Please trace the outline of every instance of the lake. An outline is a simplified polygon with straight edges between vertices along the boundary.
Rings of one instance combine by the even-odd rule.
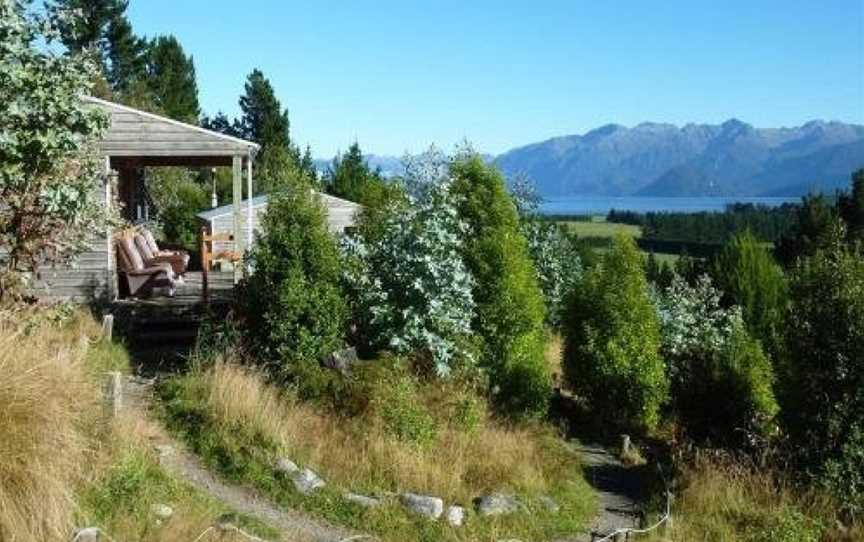
[[[546,214],[577,215],[606,215],[612,208],[623,211],[646,212],[657,212],[661,211],[682,213],[707,211],[712,212],[723,212],[728,204],[737,203],[748,203],[772,206],[778,206],[784,203],[799,203],[802,198],[766,197],[614,197],[573,196],[569,197],[547,197],[541,206],[541,213]]]

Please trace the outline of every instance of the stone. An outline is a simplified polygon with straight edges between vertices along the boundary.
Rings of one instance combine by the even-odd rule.
[[[513,496],[501,494],[492,494],[477,498],[475,501],[475,506],[478,513],[482,516],[492,516],[510,514],[521,510],[521,505]]]
[[[369,508],[373,508],[377,507],[381,505],[381,501],[379,499],[359,494],[348,492],[343,493],[343,497],[345,500],[364,507]]]
[[[277,460],[274,466],[274,471],[278,474],[289,475],[298,472],[300,469],[294,462],[289,459],[282,457]]]
[[[462,506],[452,505],[447,508],[446,515],[447,522],[452,526],[459,527],[463,525],[465,517],[465,510]]]
[[[560,507],[555,500],[548,496],[541,496],[538,500],[540,504],[544,507],[546,511],[553,513],[557,513],[560,511]]]
[[[442,499],[436,497],[430,496],[419,495],[411,493],[402,493],[401,500],[404,506],[412,512],[431,519],[438,519],[444,513],[444,504]]]
[[[295,487],[301,494],[308,494],[326,485],[324,481],[313,471],[307,468],[293,473],[291,477]]]
[[[323,365],[344,375],[348,375],[350,373],[352,366],[358,363],[359,359],[356,348],[353,347],[337,351],[336,351],[325,357],[323,361]]]
[[[151,511],[155,516],[161,520],[165,520],[170,519],[173,515],[174,511],[170,506],[160,503],[151,505]]]
[[[72,538],[72,542],[99,542],[103,540],[102,531],[97,527],[88,527],[77,530]]]

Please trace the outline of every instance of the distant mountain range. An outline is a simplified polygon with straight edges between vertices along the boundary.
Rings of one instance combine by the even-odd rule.
[[[850,172],[864,166],[864,126],[837,122],[814,121],[793,128],[757,128],[733,118],[719,125],[691,124],[681,127],[668,124],[644,123],[632,128],[611,124],[580,135],[558,137],[511,150],[495,158],[494,162],[509,176],[522,172],[527,173],[535,182],[541,195],[548,197],[585,195],[600,196],[799,196],[815,190],[832,193],[837,187],[848,187]],[[369,164],[389,174],[398,174],[401,170],[401,159],[372,155]]]

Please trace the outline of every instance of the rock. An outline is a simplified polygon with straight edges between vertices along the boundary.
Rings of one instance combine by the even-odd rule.
[[[359,358],[357,354],[356,348],[352,347],[342,350],[336,351],[325,357],[323,361],[323,365],[344,375],[350,374],[351,367],[359,362]]]
[[[414,513],[433,519],[437,519],[444,513],[444,504],[442,499],[436,497],[419,495],[410,493],[402,493],[401,500],[404,506]]]
[[[277,460],[275,464],[274,469],[277,474],[287,475],[295,473],[300,470],[298,466],[293,462],[289,459],[282,457]]]
[[[560,511],[560,507],[555,500],[548,496],[541,496],[538,500],[541,505],[548,511],[553,513],[557,513]]]
[[[447,520],[450,525],[456,527],[462,526],[464,522],[465,516],[465,510],[462,506],[452,505],[447,508],[446,515]]]
[[[308,494],[316,490],[325,486],[325,483],[313,470],[305,468],[292,474],[291,478],[297,490],[303,494]]]
[[[380,500],[375,498],[349,492],[343,493],[343,498],[347,501],[354,503],[367,508],[374,508],[380,506],[381,502]]]
[[[171,518],[173,514],[173,510],[170,506],[160,503],[151,505],[151,511],[155,516],[161,520],[166,520]]]
[[[477,498],[475,501],[475,506],[479,514],[483,516],[490,516],[510,514],[521,510],[521,505],[513,496],[501,494],[492,494]]]
[[[88,527],[76,531],[72,539],[73,542],[99,542],[103,540],[102,531],[97,527]]]

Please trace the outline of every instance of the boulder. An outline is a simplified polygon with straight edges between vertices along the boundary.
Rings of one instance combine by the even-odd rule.
[[[171,518],[174,512],[170,506],[160,503],[151,505],[151,511],[154,516],[161,520],[166,520]]]
[[[458,527],[463,525],[465,517],[465,510],[462,506],[452,505],[447,508],[446,514],[446,518],[448,522],[451,526]]]
[[[102,535],[102,531],[97,527],[88,527],[77,530],[74,534],[72,540],[74,542],[100,542],[106,540]]]
[[[348,375],[350,373],[352,366],[358,364],[359,358],[355,347],[349,348],[333,352],[324,358],[323,365],[344,375]]]
[[[521,504],[512,495],[498,494],[492,494],[477,498],[475,501],[475,507],[478,513],[482,516],[492,516],[510,514],[521,510]]]
[[[305,468],[292,474],[291,477],[295,487],[301,494],[308,494],[316,490],[325,486],[325,483],[313,470]]]
[[[419,495],[411,493],[403,493],[401,496],[401,501],[404,506],[413,513],[433,519],[438,519],[444,513],[444,504],[442,499],[436,497],[430,496]]]
[[[282,457],[276,460],[274,467],[274,470],[277,474],[288,475],[298,472],[300,469],[294,462],[286,458]]]
[[[373,508],[377,507],[381,505],[381,501],[379,499],[359,494],[348,492],[343,493],[343,497],[345,500],[364,507],[369,508]]]

